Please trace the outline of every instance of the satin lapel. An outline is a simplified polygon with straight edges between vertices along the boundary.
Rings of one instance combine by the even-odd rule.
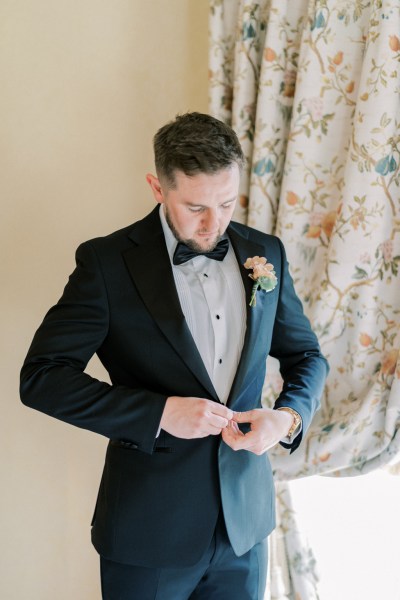
[[[242,352],[237,371],[230,393],[228,401],[230,408],[234,409],[234,402],[240,391],[245,383],[245,378],[252,372],[252,358],[257,349],[257,336],[265,311],[261,310],[261,307],[251,307],[249,306],[253,284],[254,282],[249,276],[250,271],[244,268],[244,264],[247,258],[255,256],[262,256],[264,252],[264,247],[247,239],[240,234],[231,226],[228,229],[228,233],[239,264],[246,296],[246,309],[247,313],[246,332]]]
[[[175,285],[172,269],[157,209],[142,221],[135,224],[129,237],[137,244],[124,253],[124,258],[134,284],[147,308],[160,329],[183,361],[212,398],[218,399],[217,395],[208,374],[183,315]]]

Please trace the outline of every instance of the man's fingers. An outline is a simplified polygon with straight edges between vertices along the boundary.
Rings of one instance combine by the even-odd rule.
[[[224,431],[228,433],[230,437],[234,438],[232,439],[240,438],[244,437],[244,433],[240,430],[238,424],[232,420],[228,424],[228,425]]]
[[[210,413],[208,417],[207,416],[208,423],[212,426],[216,428],[219,428],[219,430],[226,428],[231,421],[226,418]]]
[[[233,411],[225,406],[214,401],[202,398],[172,396],[167,399],[160,423],[161,428],[177,437],[185,439],[192,439],[202,437],[209,435],[219,435],[227,426],[233,416]]]
[[[233,430],[235,432],[240,436],[244,436],[244,434],[240,429],[237,423],[233,420],[232,419],[229,423],[229,425]]]
[[[210,434],[215,435],[220,434],[222,430],[226,428],[231,421],[233,415],[233,411],[225,406],[209,400],[200,399],[200,410],[199,417],[200,415],[199,427]]]
[[[232,421],[230,421],[227,427],[221,431],[222,436],[225,441],[230,440],[230,442],[234,442],[237,437],[245,435],[238,429],[238,428],[237,424]]]
[[[276,426],[276,411],[269,409],[253,409],[253,410],[241,413],[240,412],[234,413],[233,419],[230,423],[229,427],[222,432],[222,436],[225,442],[234,450],[247,450],[257,455],[261,455],[277,444],[282,437],[282,428]],[[237,423],[249,423],[251,427],[251,431],[241,436],[234,432],[233,426],[238,427]]]
[[[232,418],[235,422],[240,423],[251,423],[256,417],[256,411],[252,410],[251,411],[241,412],[234,412]]]
[[[234,412],[230,409],[224,405],[213,401],[208,401],[209,403],[209,410],[215,415],[217,415],[223,417],[227,420],[229,421],[233,418],[234,414]]]
[[[222,437],[225,443],[231,447],[233,451],[245,450],[253,453],[257,455],[261,455],[265,453],[272,446],[262,446],[259,444],[254,444],[254,440],[249,444],[248,440],[244,440],[236,437],[231,436],[227,433],[227,429],[222,431]],[[244,437],[246,438],[248,434]]]
[[[245,434],[239,430],[235,430],[233,422],[228,427],[222,431],[222,436],[224,441],[234,450],[247,450],[251,451],[257,444],[257,439],[252,432]]]
[[[236,436],[234,440],[234,445],[233,449],[238,450],[250,450],[256,446],[258,441],[257,437],[251,432],[248,433],[241,436]]]

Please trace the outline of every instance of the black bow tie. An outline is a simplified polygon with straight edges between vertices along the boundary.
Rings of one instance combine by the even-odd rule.
[[[181,242],[178,243],[174,253],[173,260],[173,265],[179,265],[184,263],[197,256],[206,256],[206,257],[214,260],[221,261],[225,258],[229,248],[229,243],[228,238],[220,241],[212,251],[208,252],[196,252],[183,243]]]

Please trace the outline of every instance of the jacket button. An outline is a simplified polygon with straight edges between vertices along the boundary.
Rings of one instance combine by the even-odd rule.
[[[121,446],[134,449],[138,449],[138,445],[135,443],[130,441],[122,440],[119,442]]]

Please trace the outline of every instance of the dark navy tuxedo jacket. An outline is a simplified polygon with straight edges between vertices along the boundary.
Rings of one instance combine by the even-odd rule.
[[[245,450],[234,452],[217,436],[191,440],[178,439],[164,431],[156,437],[167,396],[201,397],[220,402],[185,321],[176,290],[157,207],[147,217],[131,226],[105,237],[92,240],[81,245],[76,254],[77,265],[59,301],[48,313],[35,335],[21,372],[21,398],[25,404],[69,423],[101,434],[110,438],[92,526],[92,540],[99,553],[115,561],[146,566],[187,566],[195,563],[203,554],[211,540],[221,504],[229,536],[235,551],[239,556],[269,534],[274,526],[274,485],[267,455],[258,456]],[[291,406],[302,416],[303,429],[292,445],[292,451],[300,443],[318,406],[328,367],[293,287],[282,244],[277,238],[236,223],[230,223],[228,234],[242,272],[247,301],[247,328],[242,355],[228,401],[228,407],[241,412],[259,407],[268,353],[279,359],[285,386],[275,406]],[[279,285],[271,292],[258,291],[256,307],[248,307],[253,283],[242,263],[252,256],[264,256],[274,265]],[[96,380],[83,371],[95,352],[109,373],[112,385]]]

